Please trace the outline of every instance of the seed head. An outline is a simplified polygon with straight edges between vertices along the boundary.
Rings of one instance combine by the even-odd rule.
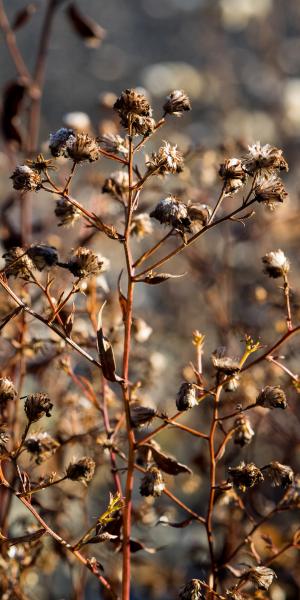
[[[39,393],[35,393],[27,396],[24,406],[25,413],[29,422],[33,423],[41,419],[44,415],[50,418],[51,414],[51,410],[53,406],[52,402],[47,394]]]
[[[55,440],[46,432],[39,433],[33,434],[29,437],[28,437],[24,443],[24,446],[29,454],[34,458],[36,464],[40,464],[54,454],[54,453],[59,446],[59,443]]]
[[[250,420],[246,416],[242,415],[237,417],[234,423],[235,430],[234,437],[234,443],[239,445],[242,447],[250,443],[255,433],[251,426]]]
[[[265,386],[261,391],[258,396],[256,400],[256,404],[262,406],[266,408],[276,408],[287,409],[287,401],[285,393],[279,386]]]
[[[267,144],[262,147],[260,142],[256,142],[256,143],[248,147],[249,151],[248,155],[243,160],[243,167],[248,174],[253,176],[258,173],[264,174],[268,174],[275,170],[283,170],[288,171],[288,164],[283,156],[282,150]]]
[[[226,382],[225,380],[224,388],[225,392],[235,392],[238,388],[240,383],[240,379],[239,375],[235,375],[229,379]]]
[[[104,271],[107,265],[107,259],[96,254],[92,250],[83,247],[79,247],[74,253],[71,258],[66,265],[70,272],[76,277],[81,279],[99,275],[101,273]]]
[[[188,217],[190,220],[192,226],[199,226],[203,227],[207,224],[210,217],[212,213],[212,210],[210,206],[205,204],[193,204],[191,205],[187,205]]]
[[[300,476],[299,474],[294,476],[294,480],[293,482],[288,488],[281,502],[281,505],[286,508],[292,508],[296,509],[300,508]]]
[[[128,155],[128,148],[127,141],[119,135],[111,133],[107,133],[99,137],[97,141],[98,141],[101,148],[110,153],[117,153],[121,154]]]
[[[239,466],[235,467],[229,467],[229,477],[232,482],[234,486],[244,491],[248,488],[252,487],[257,484],[264,479],[263,475],[259,468],[253,463],[245,464],[243,461]]]
[[[220,165],[219,172],[220,177],[223,179],[225,187],[225,194],[230,195],[235,193],[239,191],[245,184],[247,179],[247,175],[243,167],[241,160],[236,158],[226,159],[226,161]]]
[[[85,161],[93,162],[99,159],[100,155],[99,148],[96,140],[85,133],[76,133],[78,134],[69,136],[66,142],[66,148],[68,156],[77,163]]]
[[[182,116],[183,112],[190,111],[191,107],[190,101],[186,93],[182,90],[173,90],[167,97],[164,106],[163,104],[163,109],[166,114],[174,115],[174,116],[178,117]]]
[[[135,428],[139,428],[145,425],[150,424],[153,419],[156,415],[157,411],[151,407],[147,407],[139,405],[133,405],[130,409],[130,415],[132,426]]]
[[[21,278],[29,281],[31,275],[30,272],[34,270],[35,266],[30,257],[28,256],[27,251],[20,247],[14,247],[4,254],[3,257],[5,260],[5,272],[7,277],[12,276]]]
[[[169,143],[165,141],[163,146],[159,148],[158,153],[152,153],[151,159],[146,162],[148,169],[148,173],[154,173],[162,175],[170,174],[174,174],[182,172],[183,168],[183,157],[180,151],[178,151],[176,145],[173,146]]]
[[[161,495],[165,487],[165,484],[161,473],[156,466],[151,466],[147,471],[142,479],[140,486],[140,492],[142,496],[152,496],[156,497]]]
[[[270,477],[272,481],[272,485],[275,487],[286,487],[291,485],[294,481],[294,473],[291,467],[287,465],[283,465],[277,461],[273,461],[265,467],[265,471],[268,477]]]
[[[67,468],[67,473],[66,471],[67,478],[73,481],[80,481],[85,485],[90,482],[93,477],[96,465],[93,459],[89,457],[84,457],[79,460],[75,462],[69,464]]]
[[[57,264],[58,260],[58,255],[56,247],[48,246],[43,244],[39,244],[30,247],[27,252],[28,255],[37,270],[42,271],[47,267],[51,267]]]
[[[151,117],[137,115],[133,115],[131,121],[132,125],[132,134],[135,135],[141,135],[145,137],[149,136],[155,129],[156,125],[155,120]]]
[[[268,274],[271,278],[277,278],[282,277],[288,273],[290,268],[290,264],[287,258],[282,250],[278,249],[277,251],[267,253],[263,258],[262,256],[262,261],[264,265],[264,272]]]
[[[282,203],[286,199],[288,195],[284,188],[282,181],[273,173],[269,178],[260,177],[254,189],[255,199],[259,203],[263,202],[267,206],[273,210],[276,204],[277,203]]]
[[[133,334],[135,341],[139,343],[143,343],[147,341],[151,335],[153,331],[152,327],[147,324],[142,318],[134,318],[132,322],[133,330]]]
[[[69,202],[65,199],[62,198],[56,201],[55,214],[60,220],[57,226],[71,226],[81,217],[79,210]]]
[[[177,395],[176,402],[176,406],[179,411],[184,411],[194,407],[198,404],[197,399],[197,389],[195,385],[190,383],[185,382],[181,384],[181,385]]]
[[[102,190],[103,193],[107,193],[114,197],[120,198],[124,198],[127,193],[129,189],[129,179],[127,171],[118,170],[112,173],[105,181]]]
[[[13,183],[13,188],[17,190],[24,191],[36,191],[41,188],[42,180],[40,174],[36,171],[31,168],[27,165],[18,165],[15,170],[11,176]]]
[[[66,149],[66,145],[69,138],[75,136],[73,129],[69,129],[64,127],[57,130],[54,134],[50,134],[49,147],[51,153],[54,157],[65,156],[67,155]]]
[[[263,590],[268,590],[276,576],[275,572],[271,569],[263,566],[258,566],[251,569],[242,575],[243,579],[253,582],[256,588]]]
[[[200,600],[204,597],[201,592],[201,584],[200,580],[196,579],[192,579],[180,590],[179,595],[180,600]]]
[[[211,357],[213,365],[219,374],[220,373],[227,375],[233,375],[240,371],[240,366],[238,361],[228,356],[225,356],[226,349],[224,347],[220,347],[213,353]]]
[[[147,235],[151,235],[153,232],[153,225],[149,215],[146,213],[141,213],[133,217],[131,224],[131,231],[130,229],[131,235],[137,236],[137,239],[142,239]]]
[[[150,217],[154,218],[162,224],[169,225],[175,228],[189,228],[190,222],[188,215],[188,210],[186,205],[182,202],[177,199],[173,196],[169,196],[159,202],[155,208],[150,214]]]
[[[148,101],[148,100],[144,94],[140,93],[134,89],[127,89],[122,92],[120,96],[116,101],[113,108],[119,113],[121,125],[126,128],[139,116],[146,117],[152,117],[152,110]]]
[[[0,377],[0,411],[3,412],[1,411],[7,407],[8,402],[12,401],[16,398],[17,394],[16,390],[12,382],[9,378],[4,377]]]

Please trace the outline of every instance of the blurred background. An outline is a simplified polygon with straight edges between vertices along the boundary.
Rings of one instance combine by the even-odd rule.
[[[186,168],[180,176],[149,187],[141,197],[141,212],[150,212],[163,194],[176,193],[182,198],[214,205],[221,186],[217,169],[225,158],[246,155],[247,145],[259,141],[281,147],[291,169],[283,178],[290,197],[273,212],[260,204],[246,223],[227,223],[207,234],[193,247],[170,263],[167,269],[173,273],[187,273],[186,277],[155,287],[140,286],[136,302],[136,317],[142,317],[153,330],[145,345],[136,340],[132,377],[142,381],[140,399],[172,414],[175,409],[175,396],[182,379],[192,381],[193,375],[189,362],[196,359],[191,334],[196,328],[205,335],[204,372],[207,386],[213,381],[210,355],[219,346],[226,346],[229,355],[240,357],[243,351],[242,338],[247,333],[269,347],[286,329],[284,302],[280,284],[267,278],[262,269],[261,256],[280,247],[290,259],[293,319],[297,324],[300,315],[299,246],[300,104],[300,4],[297,0],[110,0],[82,0],[76,4],[82,13],[89,16],[103,28],[101,44],[78,36],[66,11],[69,2],[61,2],[55,17],[48,57],[42,107],[40,145],[46,155],[48,134],[69,122],[71,111],[85,112],[87,128],[98,134],[119,131],[118,120],[112,110],[114,99],[124,88],[139,87],[147,91],[157,119],[161,116],[165,96],[173,89],[185,89],[191,100],[193,110],[181,119],[172,118],[150,143],[147,152],[157,149],[161,138],[176,143],[186,155]],[[206,537],[196,524],[181,530],[154,525],[162,514],[174,521],[184,520],[185,514],[169,508],[163,498],[143,508],[137,490],[135,503],[145,515],[144,522],[136,516],[136,536],[145,540],[146,545],[162,548],[158,554],[137,553],[133,600],[172,600],[181,584],[191,577],[206,577]],[[299,409],[297,392],[284,372],[270,364],[262,364],[245,376],[238,391],[227,396],[228,409],[254,401],[261,386],[281,384],[287,392],[290,408],[284,412],[255,409],[251,423],[257,434],[253,443],[243,449],[232,445],[225,462],[230,465],[252,460],[259,465],[273,459],[289,464],[297,471],[300,467]],[[180,497],[201,513],[206,500],[207,457],[197,439],[177,435],[170,429],[158,438],[162,446],[192,467],[195,475],[169,482],[171,489],[180,483]],[[101,163],[80,169],[73,192],[81,203],[104,215],[109,223],[117,216],[116,208],[102,191],[103,182],[110,172],[111,164],[103,159]],[[77,225],[61,237],[49,198],[41,194],[33,200],[33,229],[35,241],[54,243],[65,257],[79,235],[83,239],[86,233],[85,224]],[[27,582],[31,600],[71,600],[68,569],[49,564],[44,579]],[[300,581],[297,553],[292,552],[276,565],[280,581],[268,593],[257,597],[275,600],[292,600],[299,597]],[[117,301],[116,279],[121,267],[121,253],[112,246],[113,242],[97,237],[91,245],[112,260],[104,288],[112,305],[111,329],[118,352]],[[36,13],[17,33],[18,42],[29,68],[33,67],[46,2],[36,2]],[[110,485],[109,476],[100,470],[89,497],[91,515],[98,514],[99,496],[104,507]],[[10,192],[11,157],[7,157],[3,143],[0,158],[0,202],[4,205]],[[296,525],[292,517],[282,517],[263,532],[274,535],[279,546]],[[0,81],[3,89],[15,76],[14,68],[2,38],[0,58]],[[298,345],[296,340],[282,349],[286,363],[294,373],[299,369]],[[258,513],[277,498],[269,487],[260,492],[250,509]],[[56,392],[58,405],[64,410],[64,393],[73,391],[64,373],[60,371]],[[199,414],[185,417],[185,422],[205,429],[209,410],[199,408]],[[10,20],[27,4],[19,0],[3,2]],[[9,247],[10,227],[2,222],[2,249]],[[136,257],[149,245],[148,239],[133,243]],[[95,598],[95,583],[88,581],[84,598]],[[103,559],[108,574],[118,560],[112,555]],[[50,389],[53,384],[47,369],[42,375],[43,384]],[[78,361],[77,372],[92,377],[86,366]],[[225,199],[224,210],[232,208],[237,201],[235,197]],[[26,388],[35,388],[35,373],[30,372]],[[228,533],[219,525],[220,548]],[[80,336],[87,325],[80,318],[76,326]],[[156,239],[163,235],[163,228],[154,222]],[[2,358],[8,354],[5,339],[1,345]],[[61,525],[68,531],[69,524],[66,518]],[[53,585],[46,587],[50,577],[54,577]],[[12,215],[17,214],[17,206],[12,206]]]

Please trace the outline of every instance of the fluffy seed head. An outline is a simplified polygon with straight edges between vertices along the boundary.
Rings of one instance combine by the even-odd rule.
[[[242,447],[250,443],[255,433],[251,426],[249,418],[243,415],[237,417],[234,423],[235,430],[234,435],[234,443],[239,445]]]
[[[81,217],[79,210],[69,202],[65,199],[62,198],[56,201],[55,214],[60,220],[57,226],[71,226]]]
[[[112,173],[110,175],[105,181],[102,190],[103,193],[107,193],[114,197],[124,198],[127,193],[129,189],[129,181],[128,172],[123,170],[119,170]]]
[[[253,582],[256,588],[263,590],[268,590],[276,576],[275,572],[271,569],[263,566],[258,566],[251,569],[244,574],[243,574],[242,578],[247,580]]]
[[[133,427],[138,428],[148,424],[152,421],[155,416],[157,411],[151,407],[147,407],[139,405],[133,405],[130,410],[130,416]]]
[[[54,454],[54,453],[59,446],[59,443],[51,437],[48,433],[44,432],[33,434],[29,437],[28,437],[24,443],[24,446],[29,454],[34,458],[36,464],[40,464]]]
[[[75,481],[80,481],[86,485],[93,477],[95,469],[95,462],[92,458],[88,457],[83,457],[77,461],[70,463],[67,468],[66,474],[68,479]]]
[[[156,497],[161,495],[165,487],[165,484],[161,473],[156,466],[151,466],[147,471],[142,479],[140,486],[140,492],[142,496],[152,496]]]
[[[79,247],[74,253],[71,258],[66,265],[70,272],[76,277],[81,279],[99,275],[100,273],[104,271],[107,261],[104,257],[100,257],[91,250],[83,247]]]
[[[288,273],[290,268],[290,264],[287,258],[282,250],[278,249],[277,251],[267,253],[263,258],[262,256],[262,261],[264,265],[264,272],[268,274],[271,278],[278,278],[283,276]]]
[[[150,159],[146,163],[148,169],[148,173],[154,173],[162,175],[170,174],[174,174],[182,172],[183,168],[183,157],[180,151],[178,150],[176,145],[172,146],[170,143],[165,141],[163,146],[160,147],[157,153],[153,153]]]
[[[27,254],[34,264],[35,268],[42,272],[46,268],[51,267],[57,264],[59,256],[55,247],[49,246],[42,244],[38,244],[33,246],[28,249]]]
[[[235,487],[240,488],[243,492],[247,488],[252,487],[257,484],[264,479],[263,475],[259,468],[253,463],[245,464],[243,461],[239,466],[235,467],[229,467],[229,477]]]
[[[29,256],[28,257],[27,251],[20,247],[14,247],[4,254],[2,255],[5,260],[5,272],[7,277],[12,276],[17,277],[21,277],[22,279],[29,280],[30,278],[30,271],[33,271],[35,269],[35,265]]]
[[[133,217],[131,224],[130,234],[136,236],[138,240],[143,238],[147,235],[151,235],[153,232],[153,225],[149,215],[146,213],[141,213]]]
[[[191,107],[190,101],[186,93],[182,90],[173,90],[167,97],[164,106],[163,104],[163,109],[165,113],[178,117],[182,116],[183,112],[190,111]]]
[[[120,116],[120,120],[123,127],[128,128],[130,123],[132,123],[138,116],[147,117],[152,117],[152,110],[148,101],[145,95],[141,93],[134,89],[127,89],[122,92],[120,96],[116,101],[113,108]]]
[[[35,393],[27,396],[24,406],[25,413],[29,422],[33,423],[39,421],[44,415],[50,418],[53,405],[48,395],[43,393]]]
[[[180,600],[200,600],[204,597],[203,596],[201,592],[201,584],[200,580],[196,579],[192,579],[180,590],[179,595]]]
[[[252,176],[257,173],[270,173],[275,170],[283,170],[288,171],[288,164],[284,158],[282,150],[267,144],[262,146],[260,142],[257,142],[248,148],[249,152],[243,161],[243,169]]]
[[[213,365],[219,374],[220,373],[227,375],[234,375],[240,371],[240,366],[238,361],[230,357],[225,355],[226,348],[220,347],[213,353],[211,357]]]
[[[257,184],[254,189],[255,200],[260,203],[263,202],[267,206],[272,209],[275,207],[276,203],[282,203],[286,199],[288,195],[284,188],[282,181],[274,173],[268,178],[260,177],[257,182]]]
[[[114,154],[118,153],[128,155],[128,148],[127,141],[118,134],[109,133],[104,133],[101,137],[97,138],[101,148],[110,153],[114,153]]]
[[[188,228],[190,224],[190,220],[188,216],[188,211],[187,207],[184,203],[177,199],[173,196],[169,196],[164,199],[160,201],[155,208],[150,214],[150,217],[154,218],[162,224],[169,225],[176,228]]]
[[[273,461],[268,465],[267,465],[264,470],[269,478],[272,480],[272,485],[275,487],[286,487],[292,484],[294,480],[294,473],[291,467],[282,464],[277,461]]]
[[[42,182],[41,177],[39,173],[27,165],[18,165],[15,170],[11,176],[13,183],[13,188],[17,190],[24,191],[36,191],[41,188]]]
[[[66,150],[69,157],[77,163],[85,161],[93,162],[100,158],[99,148],[96,140],[85,133],[76,133],[78,134],[69,136],[66,142]]]
[[[279,386],[265,386],[261,391],[257,397],[256,404],[262,406],[266,408],[276,408],[287,409],[287,401],[285,393]]]
[[[225,187],[225,194],[230,195],[235,193],[239,191],[245,184],[247,179],[247,175],[243,167],[241,160],[236,158],[226,159],[220,166],[219,171],[219,176],[223,179]]]
[[[49,147],[51,154],[55,157],[66,156],[66,146],[68,139],[72,136],[73,138],[75,134],[73,130],[68,128],[62,127],[54,133],[50,134]]]
[[[197,399],[197,390],[195,385],[184,381],[181,385],[177,395],[176,402],[176,406],[179,411],[184,411],[194,407],[198,404]]]
[[[17,395],[17,393],[14,386],[12,382],[9,378],[4,377],[0,377],[0,411],[1,411],[6,408],[7,404],[11,401],[15,399]]]

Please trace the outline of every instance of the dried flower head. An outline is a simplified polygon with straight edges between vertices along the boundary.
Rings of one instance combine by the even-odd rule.
[[[24,408],[28,421],[32,423],[37,421],[41,419],[44,415],[50,418],[53,405],[48,395],[43,393],[35,393],[27,396],[25,401]]]
[[[181,153],[177,148],[177,145],[172,146],[169,142],[164,141],[164,145],[160,147],[157,153],[152,153],[151,158],[146,163],[148,169],[148,173],[154,173],[162,175],[170,174],[174,174],[182,172],[183,168],[183,157]]]
[[[36,171],[31,168],[27,165],[18,165],[11,176],[13,183],[13,188],[17,190],[24,191],[36,191],[41,188],[42,180],[40,174]]]
[[[285,487],[289,486],[293,483],[294,479],[294,473],[291,467],[282,464],[277,461],[273,461],[267,465],[264,469],[267,475],[272,481],[272,485],[275,487],[282,486],[280,487]]]
[[[131,235],[137,236],[137,239],[141,239],[147,235],[151,235],[153,232],[153,225],[150,216],[146,213],[141,213],[135,216],[134,216],[131,223],[131,227],[130,231]]]
[[[135,341],[139,343],[143,343],[147,341],[151,335],[153,331],[152,327],[147,324],[144,319],[140,318],[134,318],[132,322],[133,334]]]
[[[9,378],[4,377],[0,377],[0,411],[3,412],[1,411],[7,407],[8,402],[12,401],[16,398],[17,394],[16,390],[12,382]]]
[[[141,135],[145,137],[149,136],[155,129],[156,125],[155,121],[152,117],[148,116],[133,115],[131,118],[131,127],[132,135]]]
[[[66,265],[69,271],[76,277],[81,279],[89,277],[96,276],[103,272],[107,266],[107,259],[96,254],[92,250],[83,247],[79,247],[74,253]]]
[[[36,464],[40,464],[54,454],[58,447],[59,447],[59,443],[54,439],[46,432],[39,432],[41,433],[32,434],[24,441],[24,446],[29,454],[34,458]]]
[[[137,116],[148,117],[152,117],[152,110],[148,101],[145,95],[141,93],[134,89],[125,89],[117,99],[115,103],[113,108],[118,112],[120,116],[120,120],[123,127],[128,128],[130,124],[135,120]]]
[[[107,152],[117,154],[117,153],[121,154],[128,155],[128,145],[126,140],[117,134],[110,133],[106,133],[101,136],[97,140],[101,148]]]
[[[95,138],[90,137],[87,133],[76,133],[78,134],[69,136],[66,142],[66,150],[69,157],[77,163],[85,161],[93,162],[100,158],[100,154],[98,144]]]
[[[196,226],[204,227],[208,222],[210,218],[212,213],[212,208],[206,204],[202,204],[193,204],[187,205],[188,217],[190,219],[192,227],[198,227]]]
[[[283,156],[282,150],[268,144],[261,146],[261,142],[257,142],[248,148],[249,152],[243,161],[243,167],[248,174],[253,175],[257,173],[270,173],[275,170],[283,170],[288,171],[288,165]]]
[[[133,427],[138,428],[150,424],[154,417],[156,416],[157,412],[156,410],[150,407],[143,406],[136,404],[138,405],[132,405],[130,409],[130,414],[131,422]]]
[[[64,198],[62,198],[56,201],[55,214],[60,220],[57,226],[71,226],[79,219],[81,215],[79,210]]]
[[[182,116],[183,112],[190,111],[191,109],[191,104],[189,98],[186,93],[182,90],[173,90],[167,97],[164,106],[163,104],[163,109],[166,114],[174,115],[174,116],[178,117]]]
[[[204,597],[201,592],[201,581],[197,579],[192,579],[180,590],[179,595],[180,600],[200,600]]]
[[[57,264],[58,260],[58,255],[57,250],[55,247],[42,244],[39,244],[32,246],[28,249],[27,253],[29,257],[32,261],[36,269],[41,271],[48,267],[51,267]]]
[[[239,361],[225,355],[226,350],[224,347],[220,347],[212,354],[211,358],[213,365],[219,374],[220,373],[227,375],[233,375],[240,371],[240,366]]]
[[[243,461],[239,466],[235,467],[229,467],[229,478],[232,482],[234,486],[244,491],[248,488],[252,487],[260,482],[264,479],[263,475],[260,469],[253,463],[245,464]]]
[[[55,167],[56,168],[51,159],[45,159],[43,155],[39,154],[35,159],[30,160],[30,159],[26,160],[26,165],[27,165],[32,169],[38,172],[39,173],[41,173],[48,170],[55,170]]]
[[[290,268],[290,264],[287,258],[282,250],[278,249],[277,251],[267,253],[263,258],[262,256],[262,261],[264,265],[264,272],[268,274],[271,278],[277,278],[282,277],[288,273]]]
[[[54,133],[50,134],[49,147],[51,154],[55,157],[66,156],[66,146],[67,142],[70,137],[75,135],[73,130],[68,128],[62,127]]]
[[[275,572],[271,569],[267,567],[262,566],[258,566],[248,570],[247,572],[242,575],[242,579],[244,580],[253,582],[256,588],[263,590],[268,590],[276,576]]]
[[[235,375],[225,381],[224,388],[225,392],[231,392],[229,393],[235,392],[238,388],[240,384],[240,378],[238,374],[236,375]]]
[[[239,191],[245,184],[247,179],[247,175],[243,167],[242,160],[235,158],[224,160],[226,161],[220,165],[219,172],[220,177],[223,179],[225,188],[225,194],[230,195],[235,193]]]
[[[175,228],[181,229],[185,228],[189,228],[190,222],[188,215],[188,210],[186,205],[175,197],[170,195],[164,199],[160,200],[154,210],[150,213],[150,217],[154,218],[162,224],[169,225]]]
[[[155,466],[151,466],[147,471],[141,481],[140,488],[140,492],[142,496],[152,496],[156,497],[161,495],[165,487],[165,484],[161,473],[159,469]]]
[[[75,481],[80,481],[86,485],[93,477],[96,465],[94,460],[89,457],[83,457],[77,461],[70,463],[67,468],[66,474],[68,479]]]
[[[266,408],[276,408],[287,409],[287,401],[285,393],[280,386],[265,386],[261,391],[257,397],[256,404],[262,406]]]
[[[123,198],[127,193],[129,189],[129,181],[128,172],[124,170],[120,170],[112,173],[105,181],[102,190],[103,193],[107,193],[113,196],[119,198],[117,197]]]
[[[181,385],[177,395],[176,402],[176,406],[179,411],[184,411],[194,407],[198,404],[197,397],[197,389],[195,385],[184,381]]]
[[[248,417],[242,415],[237,417],[234,423],[235,430],[234,435],[234,443],[239,445],[242,447],[250,443],[255,434],[254,430],[252,429],[250,421]]]
[[[286,199],[288,195],[284,188],[282,181],[274,173],[268,178],[260,177],[257,182],[257,184],[254,189],[255,200],[260,203],[261,202],[265,203],[266,206],[273,210],[277,203],[282,203]]]
[[[14,247],[4,254],[2,255],[5,260],[5,272],[7,277],[12,276],[17,277],[21,277],[22,279],[29,280],[32,272],[35,268],[34,264],[28,255],[26,250],[20,247]]]
[[[294,476],[294,478],[293,483],[289,486],[281,502],[281,505],[285,508],[293,508],[297,509],[300,508],[300,475],[298,474]]]

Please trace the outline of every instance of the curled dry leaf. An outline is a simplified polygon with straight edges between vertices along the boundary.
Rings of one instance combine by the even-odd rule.
[[[22,536],[15,537],[9,538],[5,538],[1,534],[1,542],[4,542],[10,546],[12,546],[18,544],[32,542],[37,540],[41,538],[46,533],[45,529],[40,529],[36,531],[35,532],[26,534]]]
[[[1,117],[2,130],[4,138],[7,142],[15,142],[20,148],[22,145],[22,136],[19,128],[18,115],[21,109],[22,103],[25,93],[26,87],[18,81],[11,81],[6,87],[3,94],[2,119]]]
[[[105,30],[97,23],[89,17],[80,12],[78,8],[75,3],[71,3],[67,10],[67,14],[69,18],[71,24],[78,35],[84,40],[86,45],[90,47],[95,48],[99,46],[103,40],[105,36]]]
[[[143,279],[139,279],[135,280],[138,282],[142,282],[147,283],[152,285],[159,284],[169,279],[181,278],[181,277],[185,276],[186,273],[175,275],[177,274],[162,273],[158,274],[154,273],[152,273],[148,275]]]
[[[180,522],[170,522],[167,516],[163,515],[159,519],[156,524],[157,525],[169,526],[175,528],[184,528],[191,524],[195,519],[196,518],[192,516]]]
[[[115,362],[113,349],[111,344],[107,337],[103,334],[102,319],[102,313],[106,302],[104,302],[99,312],[98,320],[97,343],[99,356],[104,377],[109,381],[113,381],[113,382],[122,380],[116,373],[116,366]]]
[[[153,459],[155,462],[158,468],[167,473],[171,475],[177,475],[181,473],[186,473],[193,474],[190,468],[183,464],[182,464],[172,457],[165,454],[156,448],[155,448],[149,444],[144,444],[151,449]]]

